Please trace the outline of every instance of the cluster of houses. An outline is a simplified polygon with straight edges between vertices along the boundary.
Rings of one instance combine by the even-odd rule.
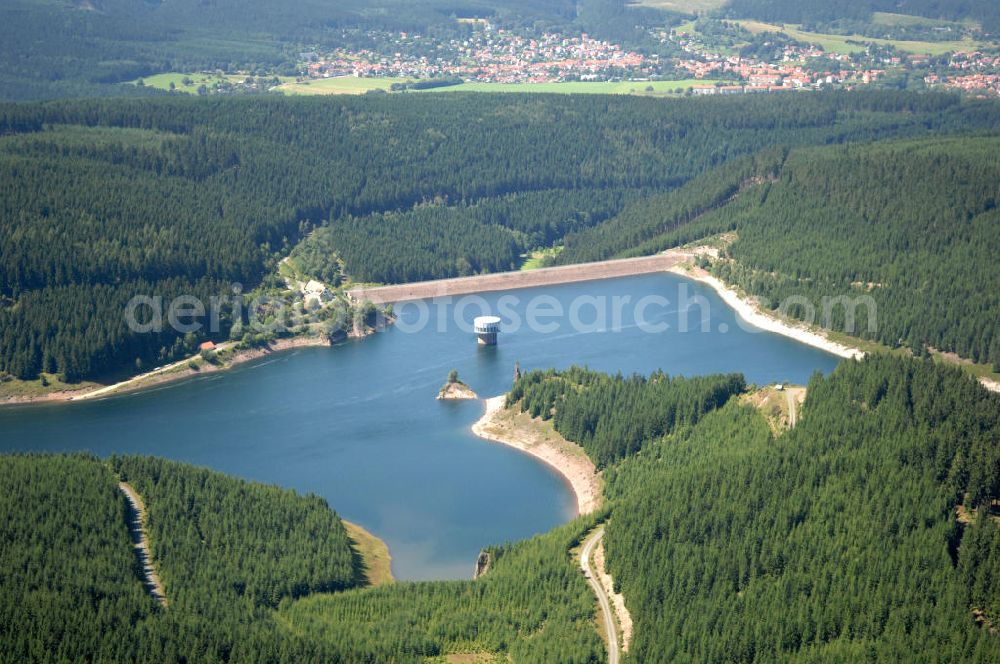
[[[940,76],[936,74],[931,74],[924,78],[927,85],[941,85],[948,88],[961,90],[971,93],[1000,95],[1000,74],[973,74],[953,76]]]
[[[771,61],[710,52],[696,39],[682,31],[651,32],[677,45],[691,56],[662,59],[626,50],[622,46],[584,34],[573,36],[549,33],[537,37],[497,28],[484,21],[468,38],[443,41],[404,32],[379,34],[380,47],[353,51],[336,51],[326,56],[310,52],[305,66],[311,78],[325,78],[341,76],[428,79],[443,77],[475,82],[506,83],[542,83],[572,80],[591,81],[618,80],[646,81],[676,72],[694,79],[723,81],[690,87],[693,95],[735,94],[816,89],[831,86],[851,87],[872,84],[885,76],[887,69],[924,67],[933,64],[930,56],[872,52],[863,57],[827,52],[813,45],[785,44]],[[925,78],[926,83],[973,91],[999,92],[1000,56],[994,54],[962,53],[953,55],[946,69],[955,75],[933,74]]]
[[[592,38],[586,34],[570,37],[557,34],[545,34],[537,38],[523,36],[511,31],[493,28],[487,24],[467,39],[442,42],[429,57],[421,36],[403,32],[391,43],[400,50],[390,55],[375,50],[339,51],[306,64],[309,77],[320,78],[349,75],[359,77],[396,77],[422,79],[438,77],[458,77],[470,81],[506,83],[545,82],[568,80],[605,80],[612,77],[633,76],[648,76],[658,71],[657,59],[627,51],[619,45]]]
[[[971,93],[988,94],[996,95],[1000,93],[1000,55],[975,52],[955,54],[951,57],[948,63],[948,73],[941,74],[933,73],[925,77],[925,82],[929,85],[938,85]]]
[[[697,85],[692,87],[693,94],[734,94],[816,88],[833,85],[853,86],[870,84],[884,77],[888,68],[911,69],[936,65],[935,59],[925,54],[900,55],[871,53],[860,59],[851,55],[826,52],[814,46],[793,44],[784,46],[780,64],[709,52],[697,38],[682,31],[660,33],[661,41],[670,40],[692,55],[691,59],[679,58],[675,64],[676,68],[687,71],[695,79],[738,79],[739,84],[723,85]],[[954,53],[944,68],[948,73],[933,73],[923,78],[926,84],[943,86],[975,93],[1000,93],[1000,55],[993,53]],[[814,67],[804,68],[803,64],[823,57],[823,62],[841,66],[817,72]]]
[[[810,71],[800,65],[788,63],[774,64],[732,56],[708,62],[681,61],[675,66],[690,72],[693,78],[699,79],[723,77],[734,81],[732,85],[694,85],[691,90],[696,94],[733,94],[749,92],[770,92],[807,89],[839,84],[858,85],[870,84],[886,74],[884,69],[839,69],[827,71]]]

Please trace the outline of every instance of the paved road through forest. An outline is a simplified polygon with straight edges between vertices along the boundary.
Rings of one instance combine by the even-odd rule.
[[[592,555],[594,549],[604,535],[604,526],[599,526],[584,543],[580,556],[580,564],[584,574],[597,597],[599,602],[607,635],[608,649],[609,656],[608,660],[609,664],[618,664],[620,656],[616,623],[609,599],[592,566]]]

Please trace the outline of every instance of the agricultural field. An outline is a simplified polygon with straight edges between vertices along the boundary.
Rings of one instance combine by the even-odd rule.
[[[640,6],[685,13],[704,14],[719,8],[727,4],[727,0],[639,0],[631,4],[636,6]]]
[[[872,23],[876,25],[897,26],[949,27],[955,25],[955,22],[910,15],[884,12],[874,12],[872,16]],[[981,28],[978,23],[970,19],[964,19],[960,24],[968,28]]]
[[[947,41],[913,41],[872,38],[860,35],[841,35],[807,32],[794,25],[779,25],[752,20],[741,20],[736,22],[751,33],[770,32],[782,33],[798,41],[815,44],[823,48],[826,52],[847,54],[864,52],[868,43],[894,47],[905,52],[917,54],[939,55],[950,52],[964,51],[969,52],[979,50],[986,45],[982,42],[970,39]]]
[[[473,92],[591,94],[607,94],[660,96],[682,93],[694,85],[713,85],[715,80],[686,79],[677,81],[558,82],[544,83],[484,83],[472,82],[449,86],[416,90],[411,92]],[[335,77],[327,79],[313,79],[298,83],[292,82],[281,85],[274,89],[293,95],[360,94],[373,90],[383,90],[388,92],[392,84],[406,82],[406,78],[377,78]]]
[[[227,82],[234,85],[242,83],[250,74],[222,74],[215,72],[194,72],[190,73],[178,72],[167,72],[142,78],[132,82],[137,85],[141,81],[145,86],[163,90],[170,90],[171,83],[176,91],[192,94],[196,94],[201,85],[211,89],[216,83]],[[294,81],[294,78],[277,76],[280,81],[287,82]],[[265,78],[276,78],[271,75]]]
[[[392,84],[405,82],[407,79],[390,77],[378,78],[361,78],[350,76],[342,76],[323,79],[312,79],[299,82],[291,81],[275,88],[287,94],[296,95],[321,95],[362,94],[374,90],[381,90],[388,91]]]
[[[469,83],[427,90],[437,92],[449,91],[460,92],[520,92],[578,94],[585,93],[596,94],[643,95],[656,96],[681,93],[692,86],[713,85],[715,80],[686,79],[675,81],[638,81],[592,82],[510,83]]]

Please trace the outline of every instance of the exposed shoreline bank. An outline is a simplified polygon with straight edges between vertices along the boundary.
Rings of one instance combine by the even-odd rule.
[[[472,431],[478,436],[490,441],[506,445],[532,456],[549,466],[562,476],[575,495],[577,504],[577,515],[590,514],[600,507],[602,500],[602,480],[593,463],[580,447],[566,440],[551,428],[551,424],[534,419],[525,413],[515,412],[504,407],[506,396],[502,395],[484,400],[485,411],[482,417],[472,425]]]
[[[744,320],[761,329],[785,336],[801,343],[847,359],[863,359],[867,353],[857,348],[833,341],[822,334],[805,326],[786,322],[762,311],[756,303],[743,297],[735,290],[701,268],[678,263],[666,271],[708,285]],[[978,382],[987,390],[1000,393],[1000,382],[984,377],[979,377]],[[950,362],[955,365],[961,362]]]
[[[774,317],[703,269],[689,264],[698,250],[676,248],[653,256],[631,259],[622,259],[518,272],[510,272],[369,288],[359,288],[348,291],[352,298],[384,303],[478,292],[487,292],[669,272],[710,286],[738,316],[755,327],[778,334],[845,359],[862,359],[866,353],[860,349],[831,340],[819,331]],[[143,389],[197,375],[228,369],[247,361],[295,348],[331,345],[323,337],[293,337],[275,340],[269,347],[238,350],[222,367],[205,362],[197,371],[186,366],[195,356],[114,384],[76,390],[59,390],[37,395],[0,397],[0,407],[86,400]],[[1000,382],[981,376],[978,381],[988,390],[1000,393]],[[359,334],[349,333],[348,339],[363,338],[374,331]],[[219,346],[217,350],[230,350],[236,344],[229,342]]]
[[[740,296],[737,292],[703,269],[691,266],[688,270],[678,264],[669,268],[668,272],[709,285],[738,316],[755,327],[790,338],[800,343],[816,348],[845,359],[861,359],[866,355],[863,351],[831,340],[820,333],[801,325],[794,325],[762,312],[757,304]]]
[[[375,587],[395,582],[391,570],[391,553],[386,543],[359,524],[340,518],[351,541],[355,552],[360,558],[368,588]]]
[[[10,397],[0,401],[0,407],[44,403],[65,403],[88,400],[147,389],[151,387],[192,377],[227,370],[252,360],[289,350],[306,347],[330,346],[329,340],[319,337],[292,337],[274,341],[266,347],[260,347],[238,350],[221,367],[205,361],[197,371],[187,366],[196,356],[180,360],[158,369],[141,374],[120,382],[87,390],[57,391],[42,395],[26,397]],[[220,344],[216,351],[230,351],[235,344]]]

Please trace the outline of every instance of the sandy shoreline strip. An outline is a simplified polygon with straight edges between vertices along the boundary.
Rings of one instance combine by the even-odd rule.
[[[194,358],[186,358],[156,371],[148,372],[124,381],[81,394],[72,395],[68,400],[74,401],[87,400],[104,396],[137,390],[189,377],[227,370],[249,361],[281,352],[298,348],[329,345],[328,340],[317,337],[293,337],[276,340],[268,346],[236,351],[224,366],[217,366],[206,362],[196,371],[185,366]],[[216,351],[230,350],[234,344],[221,344]]]
[[[674,266],[668,269],[671,273],[703,283],[709,286],[745,321],[760,329],[785,336],[804,344],[847,359],[861,359],[866,355],[863,351],[831,340],[820,333],[802,326],[790,324],[764,313],[756,303],[743,298],[734,290],[701,268],[693,267],[685,269],[680,266]]]
[[[485,413],[472,427],[472,431],[482,438],[509,446],[526,453],[542,461],[561,474],[576,495],[578,515],[590,514],[600,506],[602,499],[602,490],[601,478],[594,464],[579,446],[567,441],[552,429],[551,423],[532,418],[527,414],[504,408],[506,395],[485,399]]]
[[[249,361],[281,352],[306,347],[329,346],[328,340],[320,337],[293,337],[276,340],[267,347],[260,347],[236,351],[222,367],[204,362],[197,372],[186,365],[198,356],[192,356],[114,384],[103,386],[88,390],[57,391],[42,395],[27,397],[12,397],[0,400],[0,407],[24,405],[36,403],[60,403],[88,400],[141,390],[187,378],[227,370]],[[235,344],[230,342],[217,346],[216,351],[230,350]]]
[[[701,268],[676,265],[669,268],[668,272],[703,283],[709,286],[743,319],[756,327],[791,338],[799,342],[822,350],[846,359],[861,359],[865,357],[865,351],[830,340],[821,333],[810,329],[804,326],[787,323],[763,312],[757,304],[740,296],[737,292]],[[978,382],[987,390],[1000,393],[1000,382],[981,376]]]

